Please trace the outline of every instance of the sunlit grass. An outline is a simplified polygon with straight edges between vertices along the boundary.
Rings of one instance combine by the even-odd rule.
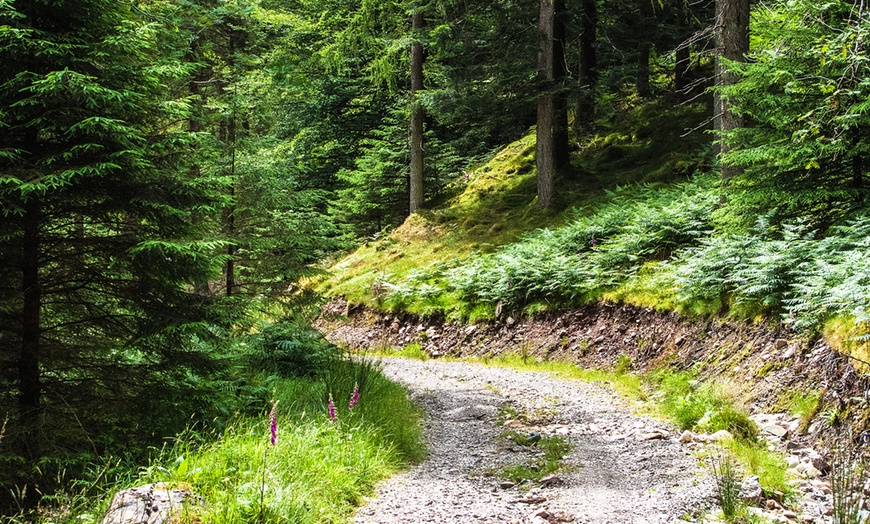
[[[65,501],[63,507],[48,506],[35,521],[31,514],[9,523],[97,522],[106,510],[112,494],[119,489],[151,483],[164,483],[168,486],[189,490],[203,497],[204,505],[194,505],[175,515],[172,522],[178,524],[276,523],[280,522],[309,523],[347,522],[354,510],[373,489],[375,483],[426,456],[421,427],[422,412],[410,400],[405,389],[385,378],[375,360],[335,360],[319,377],[279,377],[265,375],[254,377],[268,386],[277,405],[277,443],[272,447],[267,405],[260,416],[237,415],[221,430],[201,431],[202,424],[192,419],[190,429],[168,441],[153,457],[147,466],[126,475],[115,474],[115,482],[98,477],[97,482],[106,483],[105,497],[95,504],[93,494],[72,485],[70,494],[58,494],[56,499]],[[327,409],[329,394],[334,398],[336,421],[330,419]],[[349,402],[356,385],[361,396],[351,410]]]
[[[791,478],[787,471],[788,467],[781,453],[769,450],[764,441],[734,439],[724,442],[724,446],[732,452],[747,475],[757,475],[766,498],[772,498],[782,502],[792,500],[795,496],[795,489],[790,482]]]

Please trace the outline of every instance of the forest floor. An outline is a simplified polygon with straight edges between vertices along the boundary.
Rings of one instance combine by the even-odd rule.
[[[427,435],[431,455],[426,461],[382,484],[375,495],[358,513],[356,523],[434,522],[439,523],[554,523],[558,522],[635,523],[669,523],[695,517],[713,505],[714,482],[709,473],[678,439],[677,429],[660,420],[632,414],[625,402],[600,384],[557,379],[544,372],[520,371],[464,362],[386,358],[383,367],[389,377],[406,385],[428,414]],[[513,466],[535,464],[544,452],[542,443],[554,437],[570,445],[555,473],[536,481],[509,482],[504,472]],[[523,440],[541,438],[537,446]]]

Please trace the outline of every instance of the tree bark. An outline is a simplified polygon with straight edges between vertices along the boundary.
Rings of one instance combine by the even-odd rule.
[[[679,94],[683,94],[687,87],[691,64],[690,51],[689,45],[686,40],[678,44],[675,50],[674,91]],[[684,35],[688,25],[686,9],[685,3],[679,0],[677,10],[677,17],[676,24],[680,35]]]
[[[564,57],[564,26],[557,16],[564,8],[564,0],[541,0],[539,27],[541,35],[538,56],[538,74],[542,91],[537,100],[536,154],[538,195],[538,205],[543,208],[550,207],[554,191],[554,183],[557,169],[567,163],[569,154],[567,128],[567,105],[564,95],[559,88],[559,83],[564,81],[565,76]]]
[[[19,420],[24,433],[22,440],[22,454],[33,464],[41,455],[37,431],[41,405],[41,391],[42,387],[40,370],[41,348],[41,324],[42,292],[39,271],[41,262],[40,257],[40,242],[41,206],[37,198],[31,195],[25,204],[22,255],[21,263],[23,300],[21,342],[21,352],[18,364],[19,386]]]
[[[636,87],[638,96],[642,98],[647,98],[651,95],[650,86],[650,70],[649,66],[650,56],[650,45],[647,43],[641,43],[638,49]]]
[[[594,131],[595,107],[595,89],[597,82],[597,59],[595,46],[598,20],[596,0],[582,0],[581,9],[581,33],[579,41],[578,93],[575,99],[573,127],[577,133]]]
[[[738,80],[735,74],[729,71],[722,59],[738,62],[743,62],[749,51],[749,28],[750,0],[716,0],[715,28],[717,52],[716,69],[716,86],[721,87],[733,85]],[[724,134],[744,126],[743,119],[730,110],[727,100],[718,92],[714,99],[714,129]],[[728,180],[741,172],[740,168],[722,163],[721,168],[721,176],[723,180]],[[720,158],[730,150],[728,142],[720,135],[718,150]]]
[[[420,37],[420,33],[424,26],[425,21],[422,11],[417,10],[412,16],[412,36],[414,40],[411,46],[411,99],[410,150],[409,211],[412,215],[422,207],[424,198],[423,184],[424,160],[423,140],[424,126],[424,110],[417,93],[423,89],[423,75],[424,53],[423,47]]]
[[[651,45],[648,40],[651,25],[654,14],[651,0],[639,0],[640,16],[640,26],[641,34],[639,35],[642,40],[638,43],[636,71],[636,88],[638,95],[642,98],[647,98],[651,95],[650,82],[650,65]]]

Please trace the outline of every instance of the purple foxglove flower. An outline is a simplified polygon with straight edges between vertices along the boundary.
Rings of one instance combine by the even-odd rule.
[[[355,383],[354,390],[349,402],[348,410],[350,411],[354,408],[358,401],[360,396],[359,392],[358,383]]]
[[[271,436],[270,441],[272,446],[276,445],[277,439],[277,401],[273,401],[272,406],[269,417],[270,417],[270,430]]]
[[[591,237],[591,247],[594,248],[596,244],[596,239],[595,241],[594,233]]]
[[[328,407],[328,412],[331,422],[335,423],[337,418],[336,416],[334,404],[333,399],[331,393],[329,394]]]

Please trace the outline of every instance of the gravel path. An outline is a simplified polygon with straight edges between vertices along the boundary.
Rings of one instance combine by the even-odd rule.
[[[712,504],[713,481],[698,463],[676,440],[675,428],[655,419],[631,415],[624,402],[600,385],[557,379],[545,373],[517,371],[462,362],[422,361],[399,359],[384,359],[384,372],[407,387],[429,415],[426,428],[430,452],[428,460],[380,485],[376,495],[357,512],[356,523],[544,523],[548,522],[657,524],[695,520],[691,515]],[[505,430],[504,423],[523,433],[539,432],[544,435],[565,435],[573,449],[564,459],[565,468],[550,485],[526,484],[506,488],[497,473],[506,465],[528,461],[535,450],[498,438]],[[525,416],[502,423],[510,410]]]

